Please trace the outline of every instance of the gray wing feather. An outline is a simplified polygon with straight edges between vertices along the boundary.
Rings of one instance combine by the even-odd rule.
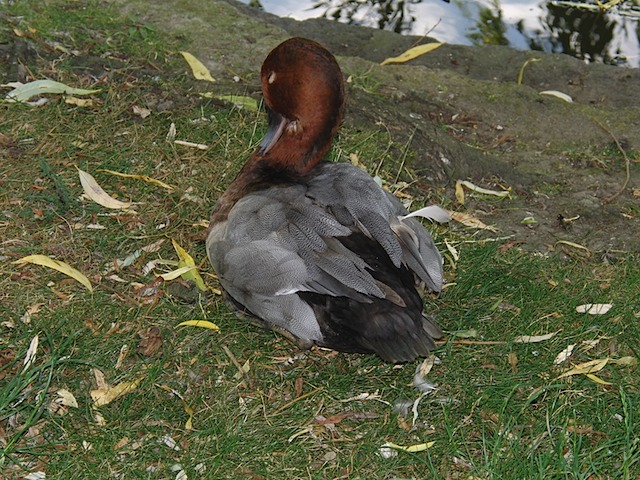
[[[207,239],[207,252],[225,290],[255,315],[272,324],[281,326],[300,338],[315,340],[322,339],[313,311],[294,292],[307,291],[336,296],[347,296],[366,303],[369,296],[384,298],[390,293],[368,273],[369,266],[355,253],[345,247],[338,238],[360,232],[377,241],[385,250],[396,266],[406,264],[432,291],[439,292],[442,284],[442,263],[441,258],[428,232],[414,219],[398,220],[398,216],[407,214],[399,201],[379,188],[367,173],[347,164],[326,164],[318,167],[318,173],[308,183],[269,189],[249,194],[237,202],[231,210],[226,222],[213,226]]]

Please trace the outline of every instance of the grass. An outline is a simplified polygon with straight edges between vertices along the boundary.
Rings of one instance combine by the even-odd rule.
[[[639,357],[638,296],[640,269],[637,256],[621,252],[614,258],[570,256],[559,251],[547,258],[522,251],[514,245],[477,241],[453,225],[435,232],[443,251],[445,239],[459,250],[460,260],[446,262],[449,285],[440,299],[427,302],[450,334],[435,353],[440,360],[428,376],[439,388],[419,401],[415,423],[411,407],[420,394],[412,385],[416,363],[393,366],[371,356],[315,351],[300,354],[280,338],[239,321],[216,294],[190,300],[171,293],[178,282],[153,286],[153,274],[142,274],[144,265],[153,260],[178,260],[168,239],[157,252],[145,253],[129,267],[114,271],[112,262],[160,239],[174,238],[194,256],[208,285],[216,285],[205,256],[203,219],[258,140],[264,127],[264,115],[194,96],[194,82],[182,74],[180,47],[134,19],[122,19],[102,4],[55,1],[44,3],[26,1],[6,5],[0,40],[12,38],[12,25],[36,27],[38,41],[61,41],[65,47],[121,63],[96,82],[102,90],[94,107],[79,108],[55,99],[39,109],[0,102],[0,133],[11,140],[1,144],[0,295],[0,466],[4,478],[23,478],[30,472],[45,471],[48,478],[176,478],[182,468],[190,478],[382,478],[484,478],[633,479],[640,476],[639,390],[636,367],[609,363],[595,375],[608,384],[597,383],[583,375],[557,378],[575,364],[601,358]],[[331,155],[344,162],[352,152],[385,180],[393,183],[398,171],[397,153],[405,150],[384,132],[344,130]],[[26,64],[36,78],[46,76],[75,85],[93,86],[87,63],[29,40],[41,54]],[[75,166],[90,172],[110,194],[139,202],[136,214],[113,214],[83,199]],[[17,266],[12,261],[29,254],[47,254],[80,269],[95,286],[93,294],[58,272],[35,266]],[[95,368],[101,371],[110,385],[140,380],[138,388],[95,410],[90,391],[96,389]],[[435,442],[427,451],[383,457],[379,449],[385,442],[410,445]],[[152,326],[158,327],[162,344],[153,355],[142,354],[139,335]],[[148,175],[175,186],[171,192],[144,182],[112,176],[101,169]],[[208,152],[176,146],[164,141],[172,121],[181,139],[210,145]],[[613,303],[613,309],[603,317],[577,314],[574,306],[586,303]],[[185,320],[206,318],[218,324],[222,332],[174,327]],[[131,107],[157,105],[160,97],[171,106],[142,120]],[[515,343],[516,336],[559,332],[541,343]],[[26,370],[23,363],[33,337],[40,339],[35,360]],[[554,366],[555,356],[572,343],[575,351],[567,362]],[[78,408],[62,404],[61,388],[74,394]],[[111,39],[100,47],[93,38]],[[250,368],[241,375],[236,364]],[[193,429],[186,428],[192,410]],[[124,283],[108,278],[115,273]],[[471,328],[478,333],[465,340]]]

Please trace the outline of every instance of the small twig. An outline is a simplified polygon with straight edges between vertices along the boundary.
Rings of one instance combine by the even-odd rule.
[[[235,356],[226,345],[222,345],[222,347],[225,352],[237,369],[238,371],[247,383],[250,389],[253,389],[253,384],[252,380],[239,362]]]
[[[436,345],[443,345],[448,343],[462,345],[500,345],[507,344],[510,342],[502,341],[485,341],[463,340],[454,340],[450,341],[435,341]]]
[[[618,140],[610,130],[598,120],[594,118],[590,119],[610,136],[614,142],[616,146],[622,155],[625,161],[626,175],[623,185],[619,191],[611,196],[603,200],[603,203],[608,204],[614,200],[625,191],[629,183],[630,179],[630,166],[631,162]]]
[[[279,408],[274,412],[269,416],[275,416],[295,403],[303,399],[316,393],[324,388],[323,386],[315,388],[315,389],[292,400],[287,403]]]

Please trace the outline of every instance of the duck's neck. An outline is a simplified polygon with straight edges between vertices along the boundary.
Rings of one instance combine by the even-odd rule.
[[[225,221],[231,209],[241,198],[250,193],[274,187],[289,185],[303,182],[308,173],[320,160],[315,160],[306,171],[299,171],[283,161],[270,161],[273,156],[261,157],[257,151],[249,159],[221,197],[217,201],[211,214],[211,224]]]

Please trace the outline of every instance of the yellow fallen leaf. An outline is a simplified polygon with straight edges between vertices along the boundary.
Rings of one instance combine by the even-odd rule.
[[[533,336],[519,336],[514,339],[514,343],[537,343],[548,340],[560,332],[557,331],[555,332],[543,335]]]
[[[76,167],[78,171],[81,184],[86,195],[96,203],[110,209],[127,209],[132,206],[131,202],[122,202],[108,195],[96,181],[93,176],[88,173],[83,171]]]
[[[586,374],[586,377],[593,381],[593,382],[604,385],[612,385],[612,383],[610,382],[608,382],[595,375],[591,374]]]
[[[459,182],[460,186],[466,187],[475,192],[487,195],[491,195],[501,197],[507,197],[511,194],[509,190],[504,190],[498,191],[487,189],[477,186],[471,182],[458,180],[456,183],[456,198],[457,196],[457,187]]]
[[[383,445],[383,447],[387,447],[408,452],[412,452],[412,453],[424,451],[432,447],[435,443],[435,441],[434,441],[406,446],[399,445],[392,442],[388,442]]]
[[[639,363],[638,362],[636,358],[631,356],[627,356],[616,359],[610,359],[609,362],[612,363],[619,365],[626,366],[635,366]]]
[[[519,72],[519,74],[517,80],[517,85],[521,85],[523,80],[524,74],[524,72],[527,66],[531,63],[538,62],[542,60],[539,58],[531,58],[524,62],[524,63]]]
[[[203,320],[187,320],[189,321],[184,321],[177,325],[176,328],[182,326],[191,326],[205,328],[210,329],[216,331],[220,331],[220,328],[215,324],[211,322]]]
[[[258,111],[259,107],[258,102],[253,98],[248,96],[234,95],[212,95],[202,94],[206,97],[219,99],[233,104],[237,106],[245,108],[251,111]]]
[[[110,403],[114,400],[126,394],[130,393],[136,389],[142,380],[142,377],[133,381],[123,382],[115,386],[108,389],[101,389],[91,390],[90,394],[93,401],[93,407],[96,408]]]
[[[106,172],[118,176],[125,178],[130,178],[139,180],[156,185],[171,191],[174,190],[174,187],[165,183],[161,181],[145,175],[135,174],[128,174],[107,169],[101,169],[97,171]]]
[[[573,247],[578,249],[583,250],[587,253],[587,256],[591,256],[591,254],[590,250],[586,247],[582,245],[573,242],[562,240],[560,240],[555,243],[557,244],[561,244]]]
[[[29,263],[48,267],[56,270],[76,280],[86,287],[89,291],[93,291],[92,285],[86,276],[74,268],[63,262],[56,260],[44,255],[30,255],[13,262],[15,264],[22,264]]]
[[[499,230],[497,228],[485,224],[480,220],[468,214],[460,212],[450,212],[451,218],[456,221],[464,225],[472,228],[488,230],[493,232],[497,232]]]
[[[455,190],[455,196],[458,202],[462,205],[464,205],[465,201],[465,195],[464,190],[462,187],[462,182],[459,180],[456,181]]]
[[[556,378],[562,378],[575,375],[587,374],[591,374],[599,371],[603,369],[610,360],[608,357],[603,358],[590,361],[579,364],[570,369]]]
[[[94,101],[90,99],[83,99],[75,97],[70,96],[66,96],[64,100],[66,104],[74,105],[80,107],[89,107],[94,105]]]
[[[201,80],[205,80],[211,82],[215,82],[215,79],[211,75],[208,69],[194,56],[188,52],[184,51],[180,52],[185,59],[189,65],[192,71],[194,78]]]
[[[207,290],[207,287],[199,273],[196,267],[195,263],[193,259],[188,252],[184,249],[172,238],[172,243],[180,260],[178,266],[181,267],[189,266],[194,268],[182,274],[182,278],[188,281],[193,281],[198,288],[203,291]]]
[[[182,276],[195,269],[195,266],[184,266],[177,269],[167,273],[159,275],[162,279],[166,281],[170,281]]]
[[[411,48],[404,52],[400,55],[396,57],[391,57],[384,60],[380,65],[385,65],[395,63],[404,63],[436,49],[445,44],[444,43],[438,42],[431,43],[420,45]]]

